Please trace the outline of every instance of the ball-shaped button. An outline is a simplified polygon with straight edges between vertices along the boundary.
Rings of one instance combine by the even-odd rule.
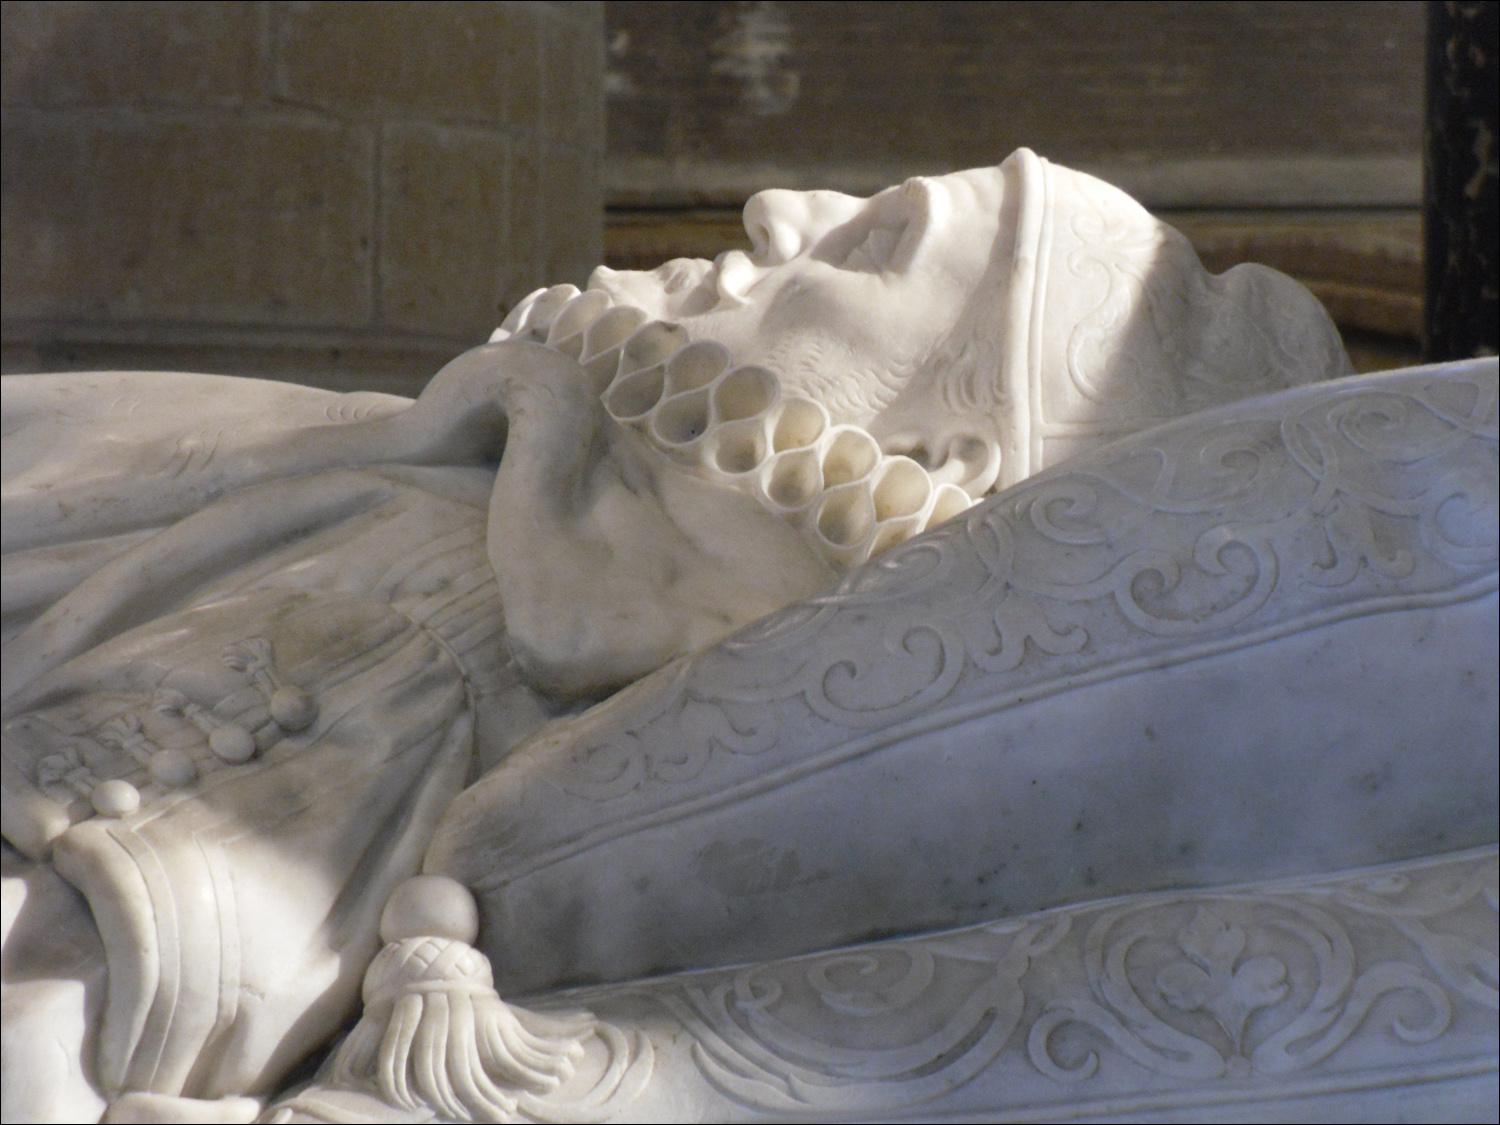
[[[236,724],[226,724],[213,731],[209,738],[209,748],[221,760],[230,764],[240,764],[248,761],[254,756],[256,749],[253,737],[246,729]]]
[[[112,779],[94,787],[91,796],[93,806],[98,815],[115,818],[123,817],[137,810],[140,804],[140,794],[134,785],[122,779]]]
[[[152,755],[149,766],[153,779],[164,787],[171,789],[180,788],[192,783],[198,777],[196,765],[190,756],[178,750],[163,750]]]
[[[296,687],[285,686],[275,690],[270,699],[270,711],[272,717],[280,727],[289,732],[297,732],[307,729],[315,721],[319,709],[316,700],[309,694]]]

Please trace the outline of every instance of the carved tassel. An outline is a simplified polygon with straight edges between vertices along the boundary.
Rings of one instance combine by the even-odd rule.
[[[515,1121],[519,1099],[553,1092],[572,1077],[596,1022],[586,1012],[554,1017],[511,1007],[495,992],[490,961],[470,943],[477,929],[477,914],[466,890],[446,879],[426,875],[409,880],[391,899],[381,924],[386,943],[367,971],[363,986],[364,1014],[336,1054],[330,1076],[334,1087],[374,1087],[388,1104],[411,1110],[431,1109],[455,1121]]]
[[[388,1103],[412,1110],[429,1107],[450,1118],[467,1121],[512,1121],[520,1094],[548,1094],[570,1079],[583,1052],[581,1039],[593,1030],[590,1016],[549,1017],[510,1007],[495,993],[489,961],[471,945],[451,938],[408,938],[385,946],[364,977],[364,1016],[338,1052],[332,1076],[335,1085],[356,1086],[373,1082]]]

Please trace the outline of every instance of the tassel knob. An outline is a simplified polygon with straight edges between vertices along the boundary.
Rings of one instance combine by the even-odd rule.
[[[436,875],[418,875],[403,882],[389,898],[381,916],[380,935],[382,942],[390,943],[418,937],[446,938],[472,945],[478,936],[479,920],[477,905],[471,893],[464,885],[449,877]]]

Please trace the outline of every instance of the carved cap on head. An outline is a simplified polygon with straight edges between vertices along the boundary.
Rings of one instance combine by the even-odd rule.
[[[1123,191],[1084,173],[1058,166],[1022,148],[1005,162],[1011,270],[997,307],[999,322],[974,336],[1002,341],[994,386],[1002,422],[1002,487],[1100,443],[1217,405],[1353,372],[1336,329],[1320,303],[1300,283],[1263,265],[1244,264],[1217,276],[1206,273],[1186,237],[1154,217]],[[946,383],[959,406],[965,401],[965,370]]]

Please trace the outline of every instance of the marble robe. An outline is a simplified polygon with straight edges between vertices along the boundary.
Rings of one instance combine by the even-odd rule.
[[[222,488],[234,441],[292,426],[358,420],[403,408],[406,400],[201,376],[114,374],[6,379],[7,504],[26,516],[5,546],[4,837],[34,861],[48,862],[86,896],[108,955],[108,989],[97,1063],[101,1088],[203,1097],[265,1092],[352,1014],[388,892],[417,869],[438,817],[473,774],[476,738],[515,737],[546,716],[508,658],[503,613],[484,543],[492,469],[358,465],[280,481],[273,470],[245,488]],[[275,687],[299,689],[317,705],[311,725],[289,731],[270,714]],[[137,810],[116,818],[96,813],[89,793],[112,778],[128,782],[140,796]],[[231,724],[251,734],[255,755],[236,764],[211,749],[211,732]],[[190,758],[197,779],[175,788],[153,776],[152,757],[167,750]],[[132,417],[132,440],[121,442],[111,421]]]

